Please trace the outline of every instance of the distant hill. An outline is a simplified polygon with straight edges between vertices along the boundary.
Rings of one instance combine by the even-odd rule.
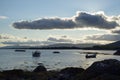
[[[120,41],[118,41],[111,43],[104,46],[109,46],[120,47]]]
[[[17,49],[22,48],[20,49],[24,48],[22,49],[26,48],[30,48],[30,46],[3,46],[5,47],[0,47],[0,49]]]
[[[49,47],[76,47],[80,48],[91,47],[95,46],[97,44],[87,43],[76,44],[66,43],[60,43],[58,44],[54,44],[46,46]]]
[[[104,45],[93,46],[92,50],[93,49],[99,49],[106,50],[104,49],[109,50],[116,50],[120,49],[120,41],[117,41],[112,43]]]
[[[85,49],[89,50],[87,49],[100,50],[116,50],[120,49],[120,41],[117,41],[109,44],[103,45],[88,43],[75,44],[69,43],[61,43],[49,45],[43,46],[9,46],[1,47],[0,49]]]
[[[82,43],[84,44],[78,44],[64,43],[58,43],[60,44],[55,44],[44,46],[6,46],[1,48],[14,49],[19,49],[17,48],[26,49],[74,49],[85,48],[88,47],[86,48],[91,47],[92,47],[96,45],[97,44],[86,43],[88,44]]]

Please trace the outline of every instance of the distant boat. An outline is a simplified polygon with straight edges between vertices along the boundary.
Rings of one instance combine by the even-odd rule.
[[[32,53],[32,57],[40,57],[41,52],[40,51],[36,51]]]
[[[59,51],[55,51],[52,53],[61,53]]]
[[[15,52],[25,52],[27,50],[21,49],[16,49]]]
[[[84,57],[89,58],[96,58],[96,55],[98,54],[86,54],[86,56]]]

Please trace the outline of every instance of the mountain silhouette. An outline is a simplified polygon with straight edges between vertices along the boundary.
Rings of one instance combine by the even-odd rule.
[[[111,43],[104,46],[109,46],[120,47],[120,41],[118,41]]]
[[[116,50],[120,49],[120,41],[118,41],[104,45],[93,46],[92,50],[93,49],[97,49],[104,50]]]

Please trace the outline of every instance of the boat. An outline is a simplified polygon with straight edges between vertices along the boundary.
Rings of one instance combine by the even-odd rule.
[[[16,49],[15,52],[25,52],[27,50],[21,49]]]
[[[84,57],[89,58],[96,58],[96,54],[86,54],[86,56]]]
[[[59,51],[55,51],[52,53],[61,53]]]
[[[32,52],[32,57],[40,57],[41,52],[39,51],[34,51],[36,52]]]

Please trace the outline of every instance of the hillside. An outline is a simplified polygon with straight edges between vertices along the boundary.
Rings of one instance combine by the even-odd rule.
[[[108,46],[120,47],[120,41],[118,41],[105,45]]]
[[[95,46],[94,45],[92,49],[96,49],[107,50],[116,50],[120,49],[120,41],[117,41],[109,44],[103,45],[99,46],[101,45]]]
[[[55,44],[44,46],[9,46],[1,47],[1,48],[14,49],[22,48],[23,49],[76,49],[85,48],[88,47],[86,48],[90,47],[91,48],[97,44],[84,44],[86,43],[82,44],[78,44],[64,43],[58,43],[60,44]]]

